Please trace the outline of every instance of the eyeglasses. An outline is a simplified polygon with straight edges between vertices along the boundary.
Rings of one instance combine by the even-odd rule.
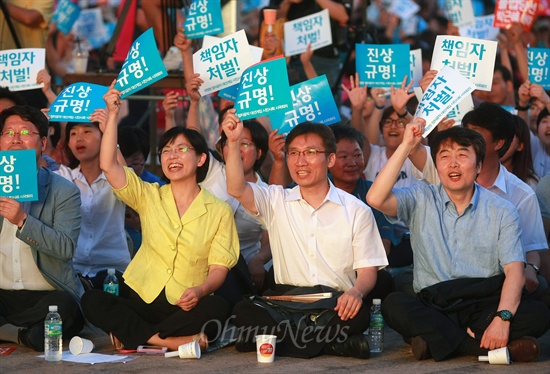
[[[256,145],[252,142],[241,142],[240,145],[240,149],[244,151],[245,150],[246,150],[250,147]],[[228,142],[226,141],[224,142],[223,143],[223,147],[227,146]]]
[[[392,125],[394,125],[399,128],[403,128],[405,127],[405,123],[400,119],[393,119],[389,118],[384,121],[383,126],[387,128],[392,127]]]
[[[170,155],[174,152],[176,152],[177,155],[185,154],[186,153],[190,150],[194,150],[194,148],[187,146],[186,147],[170,148],[164,148],[158,153],[162,156],[166,156]]]
[[[3,136],[9,139],[11,139],[15,137],[15,135],[20,135],[18,136],[22,139],[26,139],[30,137],[32,135],[38,135],[39,133],[40,132],[31,131],[26,129],[22,129],[24,130],[16,131],[10,130],[2,132],[0,132],[0,136]]]
[[[328,152],[320,150],[312,149],[307,149],[302,151],[294,150],[287,151],[287,156],[290,158],[299,158],[300,155],[304,155],[305,158],[309,160],[314,158],[319,154],[323,154]]]

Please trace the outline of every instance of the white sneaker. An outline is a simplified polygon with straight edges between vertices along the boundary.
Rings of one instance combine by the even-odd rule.
[[[182,58],[180,50],[176,47],[172,46],[167,52],[163,60],[163,63],[167,71],[176,70],[182,70],[183,68]]]

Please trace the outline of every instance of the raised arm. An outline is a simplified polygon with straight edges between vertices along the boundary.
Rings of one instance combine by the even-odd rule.
[[[100,166],[111,186],[116,189],[124,187],[127,183],[125,171],[122,164],[117,159],[118,152],[117,141],[117,118],[120,105],[120,91],[114,88],[116,80],[112,83],[108,91],[103,97],[107,105],[108,117],[103,134],[101,142],[100,155]]]
[[[200,85],[204,82],[200,77],[200,74],[192,74],[186,84],[186,88],[189,96],[190,96],[190,105],[188,113],[186,127],[190,129],[194,129],[202,134],[202,130],[200,124],[199,106],[199,102],[201,97],[199,90]]]
[[[291,183],[292,179],[290,177],[285,161],[285,155],[284,151],[285,137],[283,134],[278,134],[278,130],[276,129],[269,133],[269,142],[268,140],[269,147],[274,159],[269,177],[269,184],[273,184],[277,185],[286,186]]]
[[[240,142],[243,129],[243,124],[235,114],[237,109],[230,109],[227,114],[221,126],[227,137],[228,154],[226,160],[226,174],[227,192],[241,203],[245,209],[254,214],[258,214],[254,200],[254,193],[252,187],[246,182],[244,174],[240,150]]]
[[[381,211],[385,214],[391,216],[396,216],[398,206],[396,196],[392,193],[392,189],[404,163],[409,155],[415,148],[419,146],[422,139],[422,135],[424,131],[425,120],[417,118],[414,122],[410,123],[406,126],[403,141],[389,159],[375,179],[367,194],[367,201],[370,206]]]
[[[179,28],[177,33],[174,38],[174,45],[180,50],[182,57],[183,70],[185,81],[188,81],[194,73],[193,61],[192,46],[192,41],[187,38],[184,32],[184,28]]]
[[[347,88],[343,83],[341,86],[344,91],[348,96],[349,98],[352,111],[351,126],[358,130],[365,135],[365,125],[363,115],[363,110],[365,103],[367,99],[367,86],[360,87],[359,74],[356,72],[355,77],[351,74],[350,79],[350,88]]]
[[[401,87],[395,88],[392,84],[391,89],[391,94],[390,98],[392,106],[396,112],[398,116],[406,121],[412,120],[412,114],[409,113],[406,106],[409,100],[414,97],[414,93],[409,93],[413,83],[412,79],[408,86],[406,83],[409,76],[405,76],[402,82]]]
[[[311,58],[313,54],[313,51],[310,44],[308,44],[306,51],[305,51],[301,54],[300,55],[300,60],[302,64],[307,79],[312,79],[318,76],[318,75],[311,61]]]

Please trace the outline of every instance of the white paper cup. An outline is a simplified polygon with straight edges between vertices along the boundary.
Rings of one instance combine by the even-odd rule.
[[[73,55],[73,60],[75,73],[79,74],[83,74],[86,73],[87,69],[88,61],[88,56],[89,58],[88,52],[84,51],[82,52],[74,52]]]
[[[69,347],[70,351],[72,355],[86,354],[92,352],[94,345],[92,341],[87,339],[84,339],[80,337],[76,336],[75,336],[70,340]]]
[[[178,346],[178,351],[169,352],[165,353],[165,357],[173,357],[188,358],[195,358],[200,359],[201,355],[201,349],[198,341],[194,341],[189,343]]]
[[[503,348],[496,349],[488,352],[488,356],[480,356],[478,357],[479,361],[483,361],[487,362],[487,361],[491,364],[504,364],[509,365],[510,361],[509,352],[507,347],[501,347]]]
[[[255,337],[257,348],[257,358],[258,362],[263,363],[270,363],[274,361],[275,353],[275,349],[277,336],[273,335],[258,335]]]

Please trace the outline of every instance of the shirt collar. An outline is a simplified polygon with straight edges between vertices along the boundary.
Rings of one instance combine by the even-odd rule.
[[[336,188],[331,181],[327,178],[329,185],[329,190],[322,204],[323,205],[326,201],[330,201],[336,204],[341,205],[345,205],[340,197]],[[303,200],[300,189],[299,184],[291,189],[285,197],[285,201],[290,201]]]
[[[470,202],[466,208],[465,211],[471,208],[470,214],[474,213],[479,203],[480,194],[480,190],[481,186],[474,182],[474,192]],[[442,209],[443,211],[447,209],[452,202],[449,197],[441,183],[438,188],[439,188],[439,192],[441,197]]]
[[[85,177],[81,171],[80,165],[79,164],[76,168],[72,169],[70,169],[71,174],[73,179],[77,179],[86,182],[86,178]],[[104,172],[100,172],[102,173],[93,181],[95,182],[102,179],[106,181],[106,176],[105,178]]]
[[[507,193],[506,180],[506,171],[505,167],[501,164],[500,165],[499,172],[492,186],[489,187],[489,189],[497,188],[503,192],[505,194]]]

